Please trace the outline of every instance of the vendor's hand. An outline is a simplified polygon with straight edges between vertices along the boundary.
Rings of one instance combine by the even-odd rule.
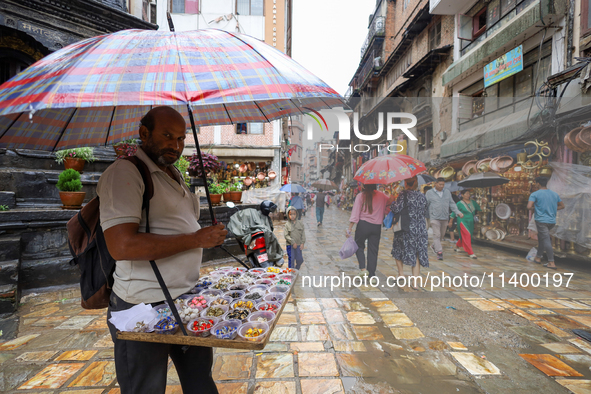
[[[352,231],[348,230],[346,232],[346,236],[348,239],[351,235],[351,232]]]
[[[217,225],[203,228],[194,233],[197,241],[199,243],[199,247],[206,248],[212,248],[221,245],[224,241],[228,232],[222,224]]]
[[[303,252],[304,248],[304,244],[301,244],[300,246],[300,250],[302,250]]]
[[[298,246],[297,244],[292,244],[292,248],[296,249]]]

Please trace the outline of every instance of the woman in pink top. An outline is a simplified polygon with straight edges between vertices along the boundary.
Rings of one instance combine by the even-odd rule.
[[[365,184],[363,192],[356,196],[351,215],[349,228],[347,232],[347,237],[350,237],[353,226],[357,223],[355,234],[355,240],[358,246],[356,254],[358,261],[361,275],[375,276],[381,231],[382,223],[385,215],[386,209],[392,201],[386,194],[376,190],[376,184]],[[365,247],[366,239],[368,243],[367,268],[366,268]]]

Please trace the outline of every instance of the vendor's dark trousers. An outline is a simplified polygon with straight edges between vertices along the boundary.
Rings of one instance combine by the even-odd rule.
[[[296,210],[297,214],[297,219],[300,220],[302,216],[303,209],[298,209]]]
[[[175,365],[184,394],[217,394],[218,390],[212,377],[213,352],[212,348],[191,346],[184,353],[181,345],[174,345],[134,341],[120,340],[116,338],[116,328],[108,321],[109,328],[114,344],[114,355],[117,379],[121,390],[121,394],[164,394],[166,390],[167,372],[169,355]],[[108,310],[107,319],[111,318],[111,312],[119,311],[131,308],[134,304],[126,303],[112,292]]]
[[[381,224],[373,224],[360,219],[357,225],[355,235],[355,240],[358,246],[356,253],[360,269],[366,269],[366,261],[364,249],[366,240],[368,241],[367,264],[367,268],[370,277],[375,276],[375,272],[377,267],[377,261],[379,248],[379,244],[381,236]]]
[[[545,250],[549,263],[554,261],[553,249],[551,240],[549,232],[556,224],[544,223],[536,221],[535,222],[538,234],[538,244],[537,257],[542,258]]]

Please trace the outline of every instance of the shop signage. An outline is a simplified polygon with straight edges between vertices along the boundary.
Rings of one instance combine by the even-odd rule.
[[[484,86],[485,88],[501,81],[523,70],[523,56],[522,47],[521,45],[517,47],[498,58],[484,67]]]

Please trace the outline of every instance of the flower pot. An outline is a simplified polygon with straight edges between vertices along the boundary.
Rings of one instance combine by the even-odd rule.
[[[221,202],[222,194],[210,194],[210,199],[212,204],[219,204]]]
[[[80,209],[85,197],[86,192],[66,192],[60,191],[59,194],[63,205],[62,209]]]
[[[64,158],[64,165],[65,169],[74,169],[80,173],[84,172],[82,171],[83,169],[85,164],[85,160],[78,158]]]
[[[117,157],[124,156],[126,156],[126,152],[125,148],[116,146],[113,146],[113,148],[115,152]]]
[[[242,195],[242,191],[238,191],[240,192],[230,192],[232,201],[236,202],[240,202],[241,200]]]
[[[227,193],[223,193],[223,198],[224,202],[227,202],[232,201],[232,197],[231,192],[225,192]]]

